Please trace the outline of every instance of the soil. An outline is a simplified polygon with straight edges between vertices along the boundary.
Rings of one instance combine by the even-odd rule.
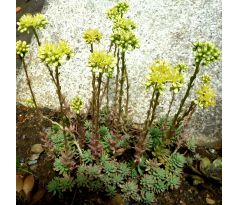
[[[44,130],[51,126],[49,122],[45,121],[39,121],[39,118],[33,109],[28,108],[20,104],[17,104],[17,125],[16,148],[17,158],[26,165],[23,168],[29,172],[21,171],[21,174],[28,175],[30,171],[34,176],[36,180],[35,187],[33,191],[42,188],[46,189],[47,184],[55,175],[52,166],[52,160],[50,160],[46,153],[41,154],[36,167],[32,171],[26,163],[30,155],[30,150],[32,145],[38,143],[43,144],[41,139],[44,138]],[[179,204],[184,205],[207,205],[206,198],[214,199],[216,205],[222,204],[222,196],[221,184],[206,180],[204,184],[197,186],[193,186],[185,169],[185,173],[181,185],[179,189],[162,193],[158,196],[160,201],[155,204],[162,205],[175,205]],[[80,190],[74,190],[71,192],[65,193],[62,199],[57,198],[46,192],[45,196],[41,200],[41,205],[48,204],[57,204],[61,205],[76,204],[112,204],[109,200],[95,194],[94,193],[80,192]],[[208,157],[212,159],[222,154],[220,149],[215,148],[215,155],[210,152],[209,148],[202,146],[197,149],[199,153],[202,157]],[[47,109],[40,110],[47,116],[52,119],[57,119],[59,115],[58,112]],[[24,204],[22,200],[18,200],[16,204]]]

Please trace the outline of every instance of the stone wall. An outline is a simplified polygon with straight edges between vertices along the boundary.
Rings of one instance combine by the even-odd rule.
[[[130,18],[134,19],[137,24],[136,33],[140,40],[140,48],[126,54],[126,60],[131,84],[130,95],[130,100],[131,116],[135,122],[142,122],[148,107],[150,94],[146,92],[144,84],[146,75],[148,71],[148,67],[155,59],[160,58],[167,59],[173,63],[183,61],[192,67],[193,61],[192,42],[199,40],[210,41],[214,41],[221,49],[221,31],[222,27],[221,16],[221,0],[129,0],[130,8],[128,15]],[[111,23],[106,17],[105,11],[114,5],[118,1],[112,0],[60,0],[54,1],[46,0],[42,11],[47,17],[49,24],[47,28],[40,33],[40,38],[43,40],[53,41],[61,39],[65,39],[69,41],[76,53],[75,57],[64,65],[61,69],[62,85],[62,89],[68,100],[72,99],[76,95],[81,95],[87,104],[91,93],[91,75],[90,70],[87,66],[87,61],[89,53],[89,49],[82,37],[84,31],[88,28],[99,28],[103,33],[105,38],[98,47],[107,49],[109,45],[109,36],[111,32]],[[217,107],[204,110],[199,108],[194,116],[190,131],[191,135],[209,140],[217,139],[221,139],[221,62],[202,70],[201,75],[206,71],[212,75],[213,79],[213,85],[217,92]],[[32,51],[29,59],[29,70],[37,100],[42,106],[46,106],[54,109],[58,104],[54,86],[51,81],[47,69],[36,59],[36,42],[34,38],[32,40]],[[22,101],[30,96],[22,69],[17,72],[17,100]],[[167,109],[171,97],[169,94],[164,96],[163,100],[158,110],[158,114],[162,115]],[[179,101],[176,101],[176,106],[178,106]]]

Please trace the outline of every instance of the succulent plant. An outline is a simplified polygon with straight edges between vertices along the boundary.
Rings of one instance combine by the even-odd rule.
[[[144,191],[146,192],[142,192],[142,198],[144,203],[146,204],[150,204],[154,202],[155,202],[155,198],[156,200],[154,192],[148,191]]]
[[[105,189],[106,193],[108,196],[113,197],[116,193],[116,186],[112,185],[107,185]]]
[[[127,163],[119,163],[118,171],[123,177],[126,176],[130,175],[131,170],[128,165]]]
[[[87,174],[91,176],[96,177],[101,173],[101,169],[102,169],[100,166],[95,164],[96,165],[89,165],[87,168]]]
[[[141,178],[140,183],[142,186],[143,187],[147,190],[153,190],[154,186],[156,182],[155,176],[146,174]]]
[[[103,183],[99,180],[95,180],[91,181],[88,185],[89,189],[93,191],[99,192],[102,191],[103,187]]]
[[[69,173],[70,170],[69,167],[68,167],[61,162],[62,158],[56,158],[54,164],[54,170],[60,172],[58,173],[63,175]]]
[[[83,150],[82,160],[85,164],[89,164],[93,162],[93,157],[90,150]]]
[[[89,181],[87,176],[86,176],[82,174],[78,174],[75,180],[76,182],[78,187],[87,187]]]
[[[171,189],[177,189],[179,186],[181,182],[180,179],[181,178],[171,173],[169,173],[166,180],[167,180],[167,186]]]
[[[153,171],[152,173],[154,177],[158,180],[164,180],[166,176],[166,172],[165,169],[161,168],[158,168],[154,170]]]
[[[183,168],[184,164],[186,161],[185,157],[181,154],[177,152],[177,153],[172,154],[169,158],[166,164],[166,167],[170,170],[174,170],[179,168]]]
[[[138,196],[139,197],[138,193],[139,189],[138,188],[138,183],[137,185],[136,181],[132,180],[134,181],[129,181],[122,185],[121,186],[121,190],[125,198],[132,198],[133,200],[137,200]]]
[[[164,180],[156,180],[156,182],[154,188],[155,192],[158,193],[163,192],[167,189],[167,185],[166,185]]]
[[[117,167],[114,161],[106,161],[103,165],[104,167],[103,168],[106,174],[115,173],[117,171]]]
[[[48,191],[53,193],[53,195],[60,194],[63,192],[67,191],[67,190],[71,191],[74,185],[74,183],[71,179],[56,177],[54,177],[49,183],[47,187]]]
[[[109,134],[109,130],[106,126],[102,126],[101,128],[100,126],[99,133],[101,137],[103,137],[108,135]]]

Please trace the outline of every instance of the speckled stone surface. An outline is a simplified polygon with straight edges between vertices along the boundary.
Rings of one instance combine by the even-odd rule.
[[[153,0],[128,0],[131,8],[127,15],[137,23],[136,33],[140,40],[140,48],[126,54],[126,61],[129,74],[130,85],[130,100],[131,116],[134,122],[142,123],[143,121],[149,104],[150,92],[146,92],[144,84],[149,65],[157,58],[163,58],[175,63],[182,60],[192,67],[193,61],[192,42],[199,40],[212,41],[216,43],[221,49],[222,27],[221,17],[222,15],[221,0],[161,0],[157,1]],[[81,95],[87,104],[91,94],[91,75],[90,70],[87,66],[87,61],[89,53],[89,49],[82,37],[83,32],[88,28],[99,28],[103,33],[105,38],[98,47],[108,49],[109,43],[109,36],[111,32],[111,22],[107,19],[105,14],[106,10],[114,5],[116,1],[112,0],[62,0],[52,1],[46,0],[42,11],[47,17],[50,24],[46,29],[40,32],[40,40],[55,41],[61,39],[65,39],[69,41],[76,53],[74,58],[61,67],[61,80],[63,93],[69,101],[76,95]],[[217,92],[217,107],[204,110],[199,108],[195,114],[190,129],[191,135],[209,140],[221,138],[221,61],[201,71],[200,75],[206,72],[211,74],[213,78],[213,85]],[[37,52],[35,39],[33,37],[31,45],[32,51],[27,61],[29,62],[29,70],[37,100],[42,106],[46,106],[52,108],[56,108],[58,104],[54,86],[50,79],[47,69],[40,63],[36,57]],[[17,101],[23,101],[30,96],[22,69],[17,72]],[[158,115],[162,115],[166,112],[171,96],[167,93],[163,98],[158,111]],[[175,106],[178,106],[179,100],[177,100]]]

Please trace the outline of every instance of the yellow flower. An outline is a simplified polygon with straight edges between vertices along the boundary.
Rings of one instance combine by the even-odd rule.
[[[20,19],[18,23],[17,21],[18,27],[18,31],[21,32],[26,32],[26,30],[29,34],[29,30],[30,28],[39,29],[44,29],[48,23],[45,16],[42,14],[38,13],[34,15],[28,14],[24,14]]]
[[[89,29],[85,31],[83,37],[87,44],[95,43],[99,43],[103,36],[101,32],[97,29]]]
[[[72,57],[74,56],[72,49],[66,41],[61,40],[60,42],[56,44],[52,43],[46,43],[42,44],[39,48],[38,56],[42,62],[46,64],[47,65],[51,65],[56,66],[54,67],[61,66],[64,62],[64,58],[65,56],[67,61],[68,60]]]
[[[112,74],[113,70],[114,67],[116,63],[116,59],[114,57],[112,53],[108,53],[104,50],[97,50],[99,51],[94,51],[94,52],[90,54],[89,59],[89,65],[92,69],[93,72],[105,73],[110,76]]]
[[[209,84],[205,84],[203,85],[199,88],[198,88],[196,92],[197,96],[197,100],[195,101],[198,105],[199,106],[203,108],[214,107],[216,104],[216,94],[214,90],[213,90]]]

